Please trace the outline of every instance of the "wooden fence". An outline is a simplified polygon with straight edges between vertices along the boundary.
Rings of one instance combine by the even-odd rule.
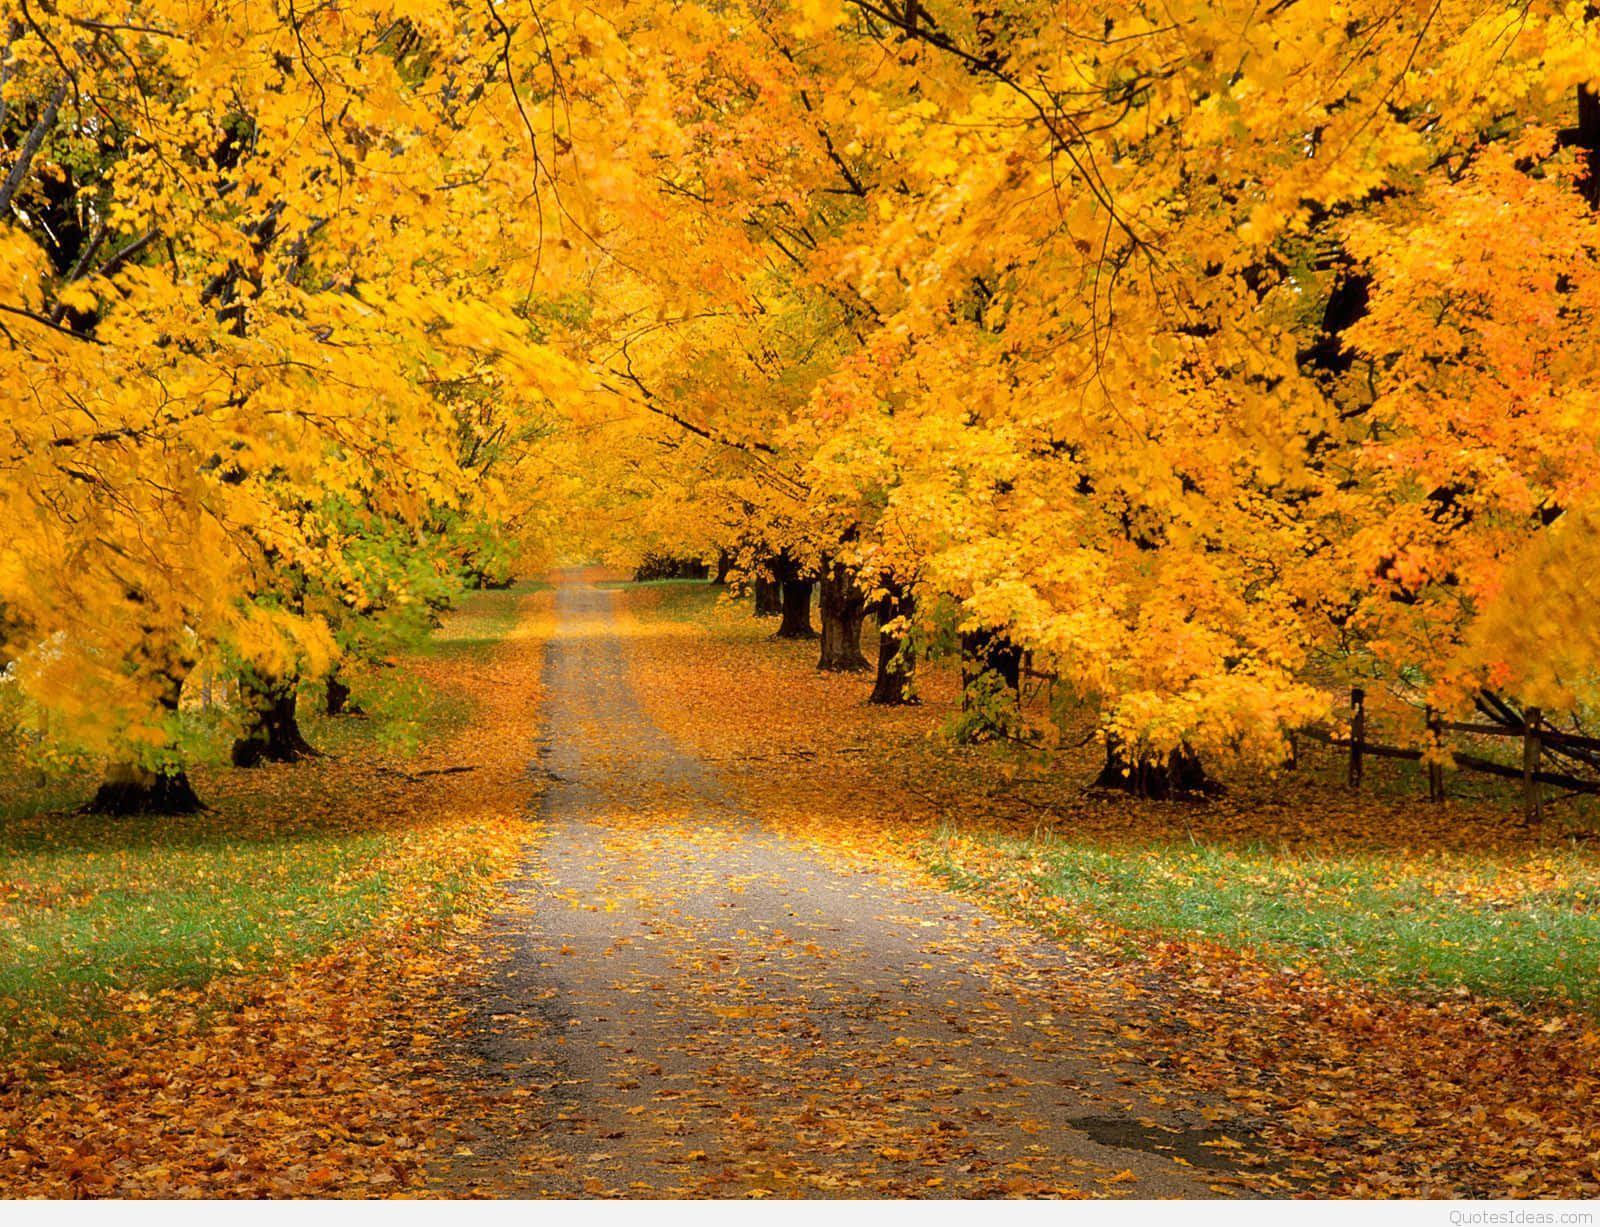
[[[1545,755],[1593,770],[1600,770],[1600,739],[1560,731],[1545,724],[1540,709],[1531,707],[1519,712],[1490,694],[1479,700],[1478,708],[1492,722],[1480,723],[1441,720],[1430,708],[1426,712],[1427,728],[1433,744],[1430,751],[1379,744],[1368,739],[1364,691],[1358,687],[1351,690],[1350,736],[1341,738],[1322,728],[1303,728],[1296,734],[1329,745],[1349,748],[1347,783],[1353,790],[1361,786],[1365,758],[1369,756],[1418,761],[1428,758],[1430,800],[1438,802],[1445,799],[1443,766],[1439,760],[1443,750],[1443,734],[1453,732],[1481,736],[1517,738],[1522,742],[1521,768],[1453,750],[1449,756],[1458,768],[1522,780],[1524,817],[1529,822],[1543,818],[1544,786],[1563,788],[1572,793],[1600,794],[1600,781],[1542,768]]]

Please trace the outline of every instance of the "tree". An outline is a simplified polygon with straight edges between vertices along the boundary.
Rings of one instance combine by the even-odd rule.
[[[809,637],[811,588],[823,582],[824,663],[857,668],[863,594],[893,596],[874,697],[906,696],[900,639],[944,616],[1006,650],[977,675],[1002,699],[1019,652],[1094,713],[1117,776],[1145,792],[1182,791],[1197,769],[1280,760],[1288,728],[1332,717],[1336,683],[1379,682],[1404,702],[1459,707],[1485,685],[1573,707],[1593,689],[1588,624],[1571,609],[1586,564],[1592,468],[1596,23],[1585,9],[1551,3],[1133,4],[733,0],[715,5],[555,4],[525,14],[432,0],[400,11],[286,11],[226,22],[157,2],[128,24],[60,8],[6,7],[0,382],[19,403],[0,464],[0,513],[25,529],[0,545],[0,598],[21,684],[83,746],[155,769],[181,752],[162,687],[192,651],[228,653],[274,686],[326,674],[394,602],[352,572],[353,541],[457,554],[471,584],[503,582],[517,554],[737,556],[739,575],[780,584],[783,635]]]
[[[285,12],[230,22],[181,6],[150,5],[129,23],[83,17],[72,7],[1,11],[8,159],[0,247],[0,382],[17,403],[0,467],[0,508],[21,530],[0,544],[0,601],[18,614],[6,628],[22,686],[64,739],[111,757],[118,809],[168,808],[188,800],[159,782],[176,772],[182,661],[201,649],[296,657],[327,638],[325,622],[280,599],[283,573],[343,583],[343,543],[316,511],[329,495],[369,510],[375,523],[425,527],[430,510],[447,504],[492,522],[501,492],[458,458],[453,406],[434,389],[492,373],[505,396],[532,405],[572,379],[527,310],[536,269],[560,279],[560,247],[547,244],[528,189],[549,191],[552,156],[529,128],[523,95],[549,97],[552,75],[565,72],[531,22],[516,27],[445,2],[394,15]],[[451,187],[475,183],[470,202]]]
[[[711,334],[765,360],[806,337],[808,363],[784,365],[784,398],[754,396],[733,362],[696,368],[694,404],[652,382],[655,406],[734,454],[758,447],[786,477],[721,508],[736,525],[785,523],[776,540],[809,556],[842,557],[868,581],[914,573],[922,610],[953,596],[968,626],[994,629],[1094,707],[1123,778],[1188,777],[1195,760],[1274,762],[1285,752],[1284,729],[1331,716],[1333,690],[1309,683],[1313,663],[1353,677],[1418,668],[1427,636],[1453,622],[1458,642],[1484,607],[1456,582],[1421,595],[1414,570],[1463,503],[1449,465],[1421,492],[1399,480],[1422,445],[1452,455],[1460,429],[1427,431],[1389,395],[1508,368],[1498,353],[1437,349],[1409,363],[1373,341],[1393,297],[1380,257],[1400,260],[1485,159],[1542,159],[1528,175],[1553,200],[1562,154],[1540,155],[1537,135],[1584,84],[1593,24],[1570,9],[1354,5],[1333,25],[1322,7],[1233,4],[1104,10],[1023,6],[885,5],[863,2],[746,11],[735,35],[700,27],[667,76],[685,123],[720,126],[715,147],[683,140],[671,188],[654,199],[673,229],[725,235],[718,324],[654,333],[658,355],[690,339],[701,355]],[[1456,259],[1464,279],[1503,267],[1523,312],[1542,300],[1504,236],[1487,261]],[[1561,256],[1574,269],[1587,265],[1585,226],[1572,224]],[[1503,180],[1481,197],[1506,207],[1528,192]],[[1495,557],[1545,527],[1524,514]],[[1540,461],[1496,447],[1493,461],[1524,473]],[[1579,457],[1593,442],[1554,431],[1549,444]],[[1581,322],[1581,289],[1561,288],[1562,308]],[[757,139],[794,151],[780,173]],[[1493,416],[1477,391],[1456,403]],[[836,87],[871,75],[871,94]]]
[[[869,667],[860,649],[860,637],[866,611],[867,599],[847,566],[836,558],[824,561],[820,580],[818,608],[821,624],[819,670],[835,672],[865,672]]]
[[[910,639],[903,628],[916,615],[913,599],[908,592],[893,581],[885,581],[884,594],[877,603],[878,654],[874,686],[868,701],[880,705],[901,705],[916,702]]]

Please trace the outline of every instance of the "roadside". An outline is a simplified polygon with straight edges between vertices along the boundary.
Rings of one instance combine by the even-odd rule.
[[[787,645],[703,586],[623,587],[616,620],[577,607],[559,648],[549,593],[483,594],[403,671],[429,682],[416,758],[368,745],[358,723],[315,731],[340,756],[291,767],[199,777],[215,813],[170,826],[11,816],[0,925],[8,963],[55,969],[9,1005],[11,1054],[0,1059],[0,1191],[10,1196],[365,1196],[434,1194],[625,1196],[1179,1196],[1319,1193],[1360,1196],[1595,1196],[1600,1135],[1590,1104],[1600,1084],[1600,1038],[1583,999],[1562,1005],[1550,992],[1586,977],[1587,846],[1505,829],[1493,807],[1419,807],[1403,796],[1351,800],[1313,780],[1247,785],[1201,809],[1100,799],[987,749],[951,749],[934,732],[956,703],[953,678],[931,671],[921,709],[867,708],[861,678],[818,676],[811,645]],[[1531,951],[1488,992],[1443,983],[1465,965],[1494,970],[1498,950]],[[1372,919],[1387,910],[1423,963],[1406,963]],[[1501,916],[1472,951],[1449,947],[1481,915]],[[1576,961],[1556,974],[1537,960],[1539,939]],[[1356,862],[1388,866],[1382,877],[1342,878]],[[1532,927],[1566,907],[1567,929]]]
[[[627,608],[654,633],[633,639],[634,683],[652,719],[715,766],[730,787],[780,830],[857,864],[896,859],[965,891],[989,908],[1068,939],[1085,953],[1069,991],[1087,1013],[1142,1013],[1121,1054],[1155,1093],[1216,1096],[1208,1117],[1250,1129],[1293,1162],[1260,1183],[1297,1180],[1338,1195],[1475,1196],[1591,1196],[1600,1190],[1600,1131],[1588,1106],[1600,1083],[1600,1033],[1580,1005],[1552,994],[1567,984],[1593,986],[1587,891],[1596,871],[1588,844],[1512,830],[1498,807],[1459,801],[1432,808],[1403,795],[1351,798],[1315,779],[1246,782],[1217,804],[1178,807],[1086,795],[1072,765],[1052,777],[991,749],[952,749],[936,733],[957,702],[953,678],[931,672],[920,709],[869,708],[863,678],[818,675],[813,644],[781,644],[742,609],[721,609],[703,585],[630,590]],[[1342,864],[1385,865],[1383,876],[1350,882],[1349,899],[1333,912]],[[1465,965],[1501,989],[1493,993],[1447,982]],[[1282,940],[1290,916],[1312,926],[1295,943]],[[1448,945],[1476,928],[1481,949]],[[1538,909],[1564,914],[1561,928],[1542,920]]]
[[[2,944],[9,1052],[0,1068],[0,1193],[9,1196],[363,1196],[419,1189],[424,1155],[455,1105],[439,1090],[438,1034],[449,1022],[441,986],[463,957],[460,933],[474,927],[535,829],[528,815],[537,784],[525,772],[539,704],[539,666],[547,593],[521,591],[473,595],[423,654],[394,671],[414,708],[416,754],[383,748],[362,721],[307,725],[311,738],[333,754],[307,763],[245,771],[200,771],[195,778],[212,811],[187,819],[114,820],[38,812],[6,820]]]

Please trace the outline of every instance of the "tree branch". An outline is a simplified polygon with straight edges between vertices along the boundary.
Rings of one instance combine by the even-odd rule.
[[[58,86],[23,142],[16,159],[3,185],[0,185],[0,218],[10,213],[12,202],[45,138],[56,123],[60,105],[64,101],[68,87],[68,81],[64,79]]]

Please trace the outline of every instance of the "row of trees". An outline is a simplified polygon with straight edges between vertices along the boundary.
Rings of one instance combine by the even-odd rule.
[[[1591,699],[1600,632],[1593,610],[1600,115],[1596,17],[1582,4],[1464,0],[1171,0],[1106,7],[1065,0],[708,0],[694,2],[269,4],[0,0],[0,383],[9,397],[0,470],[0,622],[11,674],[57,738],[118,764],[116,806],[180,795],[176,712],[185,678],[202,658],[238,673],[270,743],[293,679],[330,675],[459,584],[576,549],[718,558],[796,621],[808,583],[821,583],[826,665],[857,665],[856,629],[869,606],[891,630],[879,697],[902,698],[910,657],[894,641],[961,644],[975,695],[1003,699],[1023,653],[1097,714],[1121,774],[1159,792],[1198,759],[1272,762],[1350,679],[1447,712],[1486,689],[1558,712]]]
[[[894,634],[961,643],[979,696],[1004,697],[1023,653],[1099,716],[1117,778],[1154,793],[1196,782],[1198,761],[1280,762],[1288,729],[1329,718],[1352,680],[1416,709],[1462,710],[1486,690],[1547,709],[1581,713],[1594,696],[1600,624],[1594,613],[1597,386],[1597,20],[1584,5],[1220,0],[1120,5],[845,0],[680,8],[669,32],[637,19],[629,43],[664,48],[674,125],[634,219],[619,219],[604,277],[609,322],[593,354],[614,389],[663,425],[617,437],[614,514],[655,549],[734,558],[761,600],[820,583],[825,667],[856,667],[855,629],[866,601]]]
[[[345,701],[341,662],[382,655],[423,628],[462,585],[496,581],[510,570],[519,532],[536,532],[549,509],[507,501],[508,481],[536,497],[551,393],[572,376],[540,339],[546,321],[564,312],[565,278],[541,228],[540,208],[551,193],[550,132],[534,137],[525,96],[548,98],[564,65],[551,50],[529,51],[531,31],[512,42],[496,12],[464,4],[266,5],[6,1],[0,8],[0,389],[0,650],[16,718],[48,733],[45,749],[110,761],[96,805],[112,811],[191,808],[198,803],[183,773],[182,691],[198,666],[237,678],[241,698],[234,761],[242,766],[307,752],[294,719],[299,682],[324,678],[331,708]]]

